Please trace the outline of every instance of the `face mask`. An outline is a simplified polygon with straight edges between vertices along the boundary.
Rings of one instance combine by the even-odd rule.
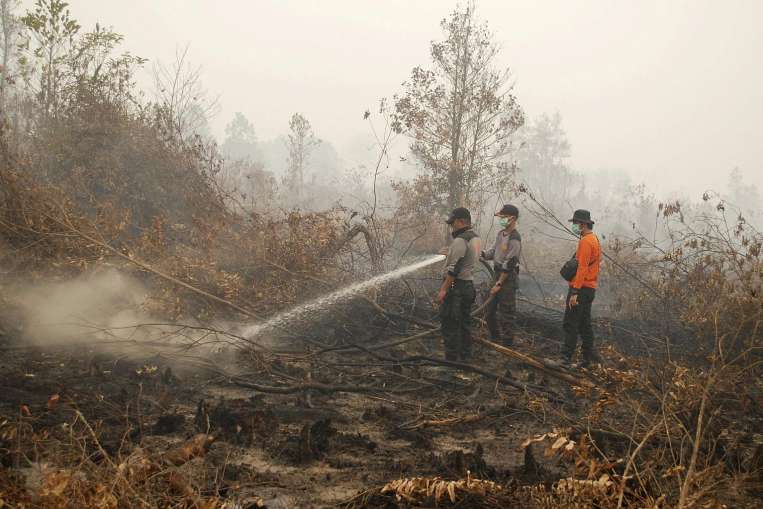
[[[574,234],[579,236],[582,232],[580,225],[576,223],[573,223],[570,228],[571,230]]]
[[[511,219],[506,217],[500,217],[499,220],[499,225],[503,228],[505,229],[506,228],[511,224]]]

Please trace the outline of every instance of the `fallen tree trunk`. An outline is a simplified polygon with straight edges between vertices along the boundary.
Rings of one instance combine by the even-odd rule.
[[[591,388],[596,386],[591,381],[576,377],[566,372],[549,365],[530,356],[497,344],[485,339],[478,337],[472,340],[481,343],[497,351],[503,355],[519,361],[531,368],[575,386]],[[362,352],[372,352],[390,348],[432,335],[440,331],[439,327],[388,343],[366,347],[360,347],[356,345],[345,345],[338,347],[325,349],[315,353],[318,355],[332,352],[356,349]],[[424,357],[418,357],[422,360],[426,359],[444,365],[448,365],[478,372],[475,367],[460,363]],[[523,385],[503,378],[505,383],[516,387],[526,389]],[[486,371],[479,374],[486,374]],[[488,376],[497,376],[491,374]]]
[[[483,338],[477,337],[476,341],[489,347],[505,356],[518,360],[529,367],[548,375],[576,386],[591,388],[596,386],[588,380],[578,378],[568,373],[555,369],[540,361],[530,356],[517,351],[492,342]]]
[[[471,415],[455,417],[443,419],[436,419],[424,420],[408,426],[402,428],[410,430],[431,427],[442,427],[454,425],[478,422],[488,416],[485,414],[474,414],[476,415]]]
[[[348,393],[383,393],[400,394],[421,391],[420,387],[405,389],[391,389],[379,387],[351,385],[329,385],[318,383],[303,383],[286,386],[267,386],[249,382],[240,378],[235,377],[230,379],[232,383],[239,386],[253,389],[264,393],[275,394],[291,394],[300,392],[313,391],[325,393],[341,392]]]
[[[555,367],[520,352],[502,346],[480,337],[473,339],[495,350],[504,355],[520,361],[529,367],[576,386],[585,387],[594,387],[593,383],[587,380],[581,379],[560,370]],[[412,336],[383,345],[378,345],[366,348],[371,351],[399,345],[417,339],[422,338],[440,331],[442,327],[437,327]],[[407,319],[407,317],[393,313],[387,311],[376,303],[369,300],[376,309],[380,312],[390,316]],[[481,313],[493,299],[493,294],[480,306],[470,314],[474,317]],[[423,321],[416,319],[409,319],[415,323],[420,323]]]
[[[481,375],[487,378],[524,391],[532,391],[545,393],[560,401],[564,401],[554,391],[546,387],[533,384],[522,383],[491,372],[470,364],[431,357],[418,355],[399,358],[393,358],[374,355],[375,358],[383,362],[383,364],[351,363],[338,363],[337,365],[356,367],[366,367],[372,365],[378,366],[416,364],[420,364],[444,366]],[[358,346],[361,350],[365,350],[365,348]]]

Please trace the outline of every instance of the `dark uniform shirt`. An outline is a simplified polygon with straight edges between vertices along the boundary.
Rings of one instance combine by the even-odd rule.
[[[454,277],[458,280],[463,280],[472,281],[474,277],[475,267],[480,251],[480,240],[478,236],[472,232],[470,228],[464,228],[453,233],[454,239],[449,248],[446,258],[446,268],[447,274]]]
[[[518,269],[521,252],[521,234],[515,229],[508,233],[503,229],[498,232],[494,246],[490,250],[483,252],[483,257],[487,260],[493,260],[494,268],[497,272],[507,272]]]

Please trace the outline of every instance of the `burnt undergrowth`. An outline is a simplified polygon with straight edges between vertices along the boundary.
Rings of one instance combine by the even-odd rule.
[[[173,104],[142,102],[132,80],[143,59],[113,52],[121,37],[108,31],[73,36],[55,95],[17,93],[14,116],[0,116],[0,451],[0,503],[21,507],[400,507],[747,507],[760,506],[763,465],[761,364],[762,328],[761,233],[720,197],[706,193],[701,204],[663,203],[644,211],[655,232],[646,237],[637,229],[606,239],[596,330],[603,364],[586,369],[558,363],[565,286],[556,274],[570,246],[528,228],[524,243],[533,270],[522,270],[518,339],[510,350],[487,342],[479,307],[486,301],[484,273],[475,315],[474,358],[467,363],[443,361],[432,294],[441,277],[430,267],[254,337],[244,331],[310,300],[440,249],[444,236],[440,223],[444,162],[414,181],[392,185],[397,205],[383,214],[375,199],[358,211],[340,205],[321,211],[266,207],[273,189],[257,188],[250,204],[225,179],[229,164],[212,141],[184,131]],[[522,202],[534,222],[566,236],[566,226],[509,172],[498,171],[501,188]],[[404,100],[392,112],[382,103],[379,113],[386,121],[376,177],[395,131],[424,118]]]

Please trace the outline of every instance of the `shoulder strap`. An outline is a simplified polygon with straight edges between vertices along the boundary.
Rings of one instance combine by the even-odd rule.
[[[472,240],[479,236],[472,230],[470,229],[463,232],[456,237],[456,238],[460,238],[464,240],[467,244]]]
[[[456,238],[464,240],[467,246],[467,253],[468,251],[469,243],[478,236],[473,230],[469,229],[459,234]],[[465,261],[466,254],[458,260],[455,265],[454,269],[454,273],[456,274],[460,273]]]

